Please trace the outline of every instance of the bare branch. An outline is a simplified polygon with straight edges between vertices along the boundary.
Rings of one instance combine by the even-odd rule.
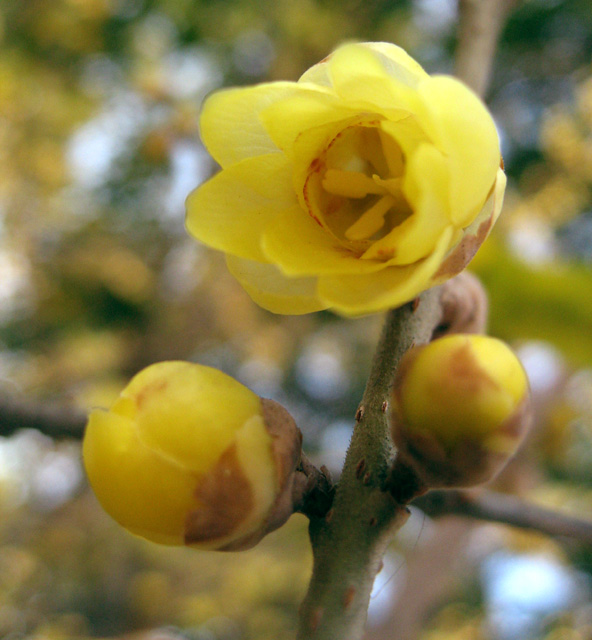
[[[512,496],[487,490],[472,491],[460,490],[448,490],[446,491],[433,491],[415,500],[413,504],[429,515],[435,517],[452,514],[492,522],[502,523],[543,533],[551,536],[566,537],[592,545],[592,521],[586,520],[545,508]]]
[[[483,96],[489,83],[491,69],[497,43],[509,12],[519,4],[520,0],[458,0],[459,20],[458,44],[456,52],[456,75],[472,88],[478,95]]]
[[[79,439],[83,436],[86,420],[86,415],[76,408],[53,404],[42,405],[29,401],[19,400],[6,394],[0,394],[0,436],[8,436],[21,429],[35,429],[46,435],[56,438],[74,438]]]

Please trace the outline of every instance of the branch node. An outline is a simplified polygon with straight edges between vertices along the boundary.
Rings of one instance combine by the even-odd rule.
[[[412,467],[397,457],[393,466],[391,472],[384,485],[383,490],[388,491],[398,505],[405,505],[415,498],[427,492],[428,488],[420,478]]]
[[[335,491],[330,472],[324,465],[318,470],[308,459],[303,452],[301,460],[296,470],[296,477],[294,483],[293,498],[294,512],[300,512],[310,518],[314,517],[323,518],[329,515]]]

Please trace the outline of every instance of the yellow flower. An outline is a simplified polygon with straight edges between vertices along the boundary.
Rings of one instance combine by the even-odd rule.
[[[91,486],[104,509],[117,521],[131,532],[155,542],[173,545],[185,544],[208,549],[237,549],[251,546],[272,529],[283,524],[292,512],[289,502],[295,468],[300,456],[301,435],[289,415],[277,404],[260,398],[232,378],[212,368],[184,362],[163,362],[148,367],[135,376],[109,411],[95,410],[90,415],[83,446],[84,463]]]
[[[518,358],[506,344],[499,340],[484,335],[454,334],[434,341],[427,345],[416,347],[407,352],[399,365],[393,391],[390,416],[393,439],[399,450],[398,456],[410,464],[429,487],[446,486],[470,486],[487,481],[500,471],[517,449],[525,434],[529,420],[529,387],[526,374]]]
[[[202,141],[223,170],[188,196],[187,228],[197,239],[226,253],[229,269],[258,304],[276,313],[298,314],[329,308],[345,315],[360,315],[401,305],[428,288],[460,272],[471,259],[500,213],[505,185],[498,139],[493,120],[479,99],[465,85],[451,77],[429,75],[399,47],[385,43],[347,44],[307,71],[297,82],[277,82],[217,92],[206,101],[201,118]]]

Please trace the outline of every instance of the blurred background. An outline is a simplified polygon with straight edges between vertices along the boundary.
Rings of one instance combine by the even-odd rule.
[[[340,467],[382,319],[378,316],[346,321],[328,312],[293,318],[275,316],[257,308],[226,271],[222,256],[195,243],[184,231],[184,198],[216,169],[199,141],[198,116],[203,97],[217,87],[296,77],[345,39],[384,40],[403,46],[431,72],[452,72],[457,17],[455,0],[1,0],[0,5],[0,396],[33,406],[107,407],[132,374],[152,362],[182,358],[218,367],[290,409],[304,433],[307,452],[337,471]],[[503,217],[472,265],[490,291],[491,332],[515,345],[530,375],[537,406],[537,424],[524,450],[497,481],[497,489],[592,519],[592,4],[587,0],[529,0],[513,14],[503,34],[487,99],[497,122],[509,181]],[[249,553],[219,554],[160,547],[132,537],[103,514],[85,482],[77,440],[55,440],[29,429],[0,439],[0,637],[9,640],[61,640],[90,637],[159,640],[283,640],[293,639],[297,606],[305,591],[311,564],[304,517],[297,516]],[[500,526],[447,518],[433,521],[417,509],[388,552],[371,601],[368,640],[588,640],[592,638],[592,550],[579,544]]]

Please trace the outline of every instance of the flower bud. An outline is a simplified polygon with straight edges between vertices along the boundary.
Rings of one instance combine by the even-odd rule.
[[[95,410],[90,415],[83,446],[84,463],[91,486],[104,509],[119,523],[133,533],[155,542],[173,545],[188,545],[206,549],[233,550],[251,547],[270,531],[282,525],[293,512],[291,497],[295,470],[300,458],[301,435],[290,415],[277,403],[262,399],[232,378],[215,369],[185,362],[164,362],[149,366],[134,377],[109,411]]]
[[[494,338],[478,335],[454,334],[412,349],[405,354],[398,369],[393,392],[390,417],[393,440],[398,448],[399,461],[410,466],[427,487],[467,487],[489,481],[498,473],[516,451],[526,432],[529,415],[529,386],[525,371],[518,359],[506,344]]]

